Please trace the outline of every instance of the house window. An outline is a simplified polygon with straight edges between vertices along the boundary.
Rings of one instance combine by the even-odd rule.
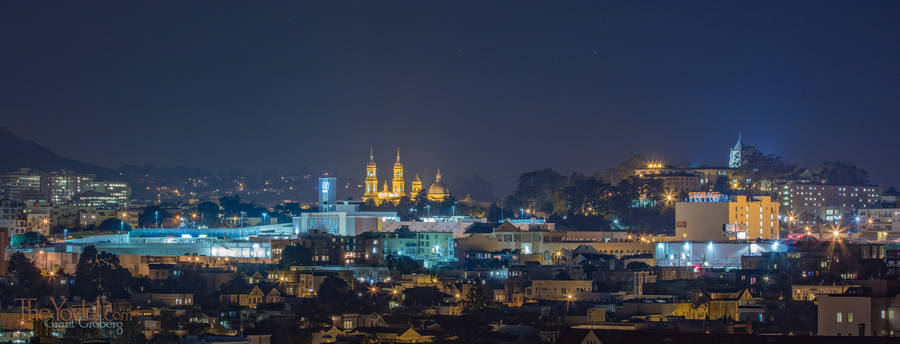
[[[852,323],[853,321],[853,314],[854,313],[850,312],[848,314],[848,323]]]
[[[836,322],[838,323],[842,323],[842,314],[841,312],[837,312],[836,315]]]

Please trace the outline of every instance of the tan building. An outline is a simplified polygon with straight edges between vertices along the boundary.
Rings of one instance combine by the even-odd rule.
[[[817,296],[818,310],[818,335],[825,336],[893,336],[899,334],[894,331],[900,328],[900,297],[883,297],[860,295],[821,295]]]
[[[748,239],[746,240],[767,239],[773,240],[779,238],[779,204],[771,199],[769,196],[760,196],[748,201],[747,196],[735,196],[735,200],[729,203],[729,224],[734,225],[734,238],[739,240]],[[728,237],[732,237],[731,232]]]
[[[268,287],[268,292],[264,292],[257,284],[250,289],[251,290],[234,293],[224,294],[220,295],[220,302],[226,303],[230,303],[245,307],[256,308],[259,303],[276,303],[281,302],[281,294],[277,288]]]
[[[729,202],[722,196],[715,193],[691,193],[694,201],[676,203],[676,238],[683,240],[694,241],[754,240],[759,239],[775,240],[779,238],[779,205],[768,196],[760,196],[750,200],[745,196],[734,196]],[[704,197],[693,197],[693,194],[704,194]],[[703,201],[705,198],[713,201]]]
[[[754,304],[758,299],[752,296],[750,292],[746,289],[731,291],[706,291],[706,295],[708,307],[708,316],[710,320],[726,319],[737,320],[741,319],[739,306],[744,306]]]
[[[676,238],[683,240],[694,241],[719,241],[728,239],[724,233],[725,224],[729,224],[729,204],[726,202],[678,202],[675,207],[676,211]]]

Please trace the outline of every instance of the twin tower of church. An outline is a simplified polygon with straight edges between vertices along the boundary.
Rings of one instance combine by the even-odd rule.
[[[395,162],[393,165],[393,174],[390,187],[386,179],[380,192],[378,187],[377,166],[374,160],[374,151],[370,148],[370,153],[369,160],[366,166],[365,191],[362,198],[364,202],[371,200],[377,203],[388,201],[396,203],[402,198],[407,196],[414,201],[422,189],[422,182],[417,174],[412,182],[408,194],[405,187],[404,170],[403,164],[400,161],[400,153],[398,148]],[[435,202],[441,202],[450,197],[450,189],[443,184],[439,168],[436,174],[435,181],[427,190],[427,200]]]

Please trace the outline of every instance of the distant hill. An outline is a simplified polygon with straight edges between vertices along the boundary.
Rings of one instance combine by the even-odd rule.
[[[99,179],[114,180],[120,179],[115,170],[84,162],[66,158],[35,142],[21,138],[11,132],[6,128],[0,128],[0,147],[3,147],[3,152],[0,156],[0,172],[16,171],[21,168],[28,168],[45,171],[49,171],[66,169],[78,172],[95,174]]]
[[[128,179],[137,181],[142,179],[146,175],[152,176],[154,181],[159,183],[172,185],[183,182],[187,178],[195,178],[200,177],[215,178],[216,175],[203,169],[198,169],[181,166],[165,167],[155,166],[151,164],[146,164],[142,166],[134,165],[125,165],[117,169],[118,173]]]

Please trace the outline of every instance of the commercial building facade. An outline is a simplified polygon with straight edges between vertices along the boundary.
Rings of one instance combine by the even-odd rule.
[[[742,268],[742,257],[749,256],[761,256],[772,252],[783,253],[788,251],[787,245],[776,242],[770,243],[728,242],[661,242],[656,244],[653,254],[655,265],[665,267],[669,266],[705,268],[709,267],[730,268]]]
[[[676,237],[681,240],[696,241],[751,240],[762,239],[773,240],[779,238],[779,204],[771,200],[770,196],[762,196],[749,199],[745,196],[735,196],[730,198],[714,193],[692,193],[691,201],[676,203]],[[695,194],[703,194],[701,198]]]

